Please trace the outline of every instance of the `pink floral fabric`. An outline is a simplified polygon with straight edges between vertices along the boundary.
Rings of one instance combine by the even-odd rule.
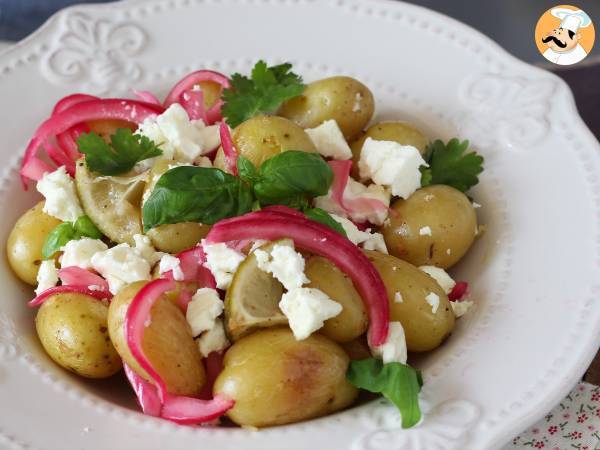
[[[600,387],[581,381],[558,406],[530,429],[518,436],[502,450],[527,449],[560,450],[600,450]]]

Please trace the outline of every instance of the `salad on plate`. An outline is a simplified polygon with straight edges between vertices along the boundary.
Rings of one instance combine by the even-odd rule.
[[[371,122],[376,104],[372,92],[361,81],[345,76],[325,78],[305,85],[289,64],[270,66],[259,60],[249,76],[198,70],[181,79],[162,101],[148,91],[133,91],[135,98],[104,98],[78,93],[62,98],[35,132],[25,152],[20,172],[24,189],[34,186],[44,198],[18,219],[7,241],[8,260],[16,276],[36,289],[29,306],[36,309],[35,325],[42,347],[53,361],[72,373],[91,379],[126,376],[144,413],[186,425],[234,424],[252,428],[294,423],[339,411],[375,394],[384,396],[399,408],[404,428],[421,421],[418,395],[423,384],[421,373],[406,362],[411,353],[432,352],[451,334],[456,322],[472,305],[467,281],[454,281],[446,271],[463,258],[479,234],[475,203],[467,194],[483,169],[483,158],[458,139],[432,141],[415,127],[402,121]]]

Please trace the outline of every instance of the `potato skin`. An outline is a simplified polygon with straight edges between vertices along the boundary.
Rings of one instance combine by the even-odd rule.
[[[23,281],[33,286],[37,285],[37,275],[42,258],[42,247],[48,235],[61,221],[43,212],[44,201],[41,201],[34,207],[25,212],[17,221],[12,229],[7,241],[6,248],[8,261],[15,274]]]
[[[389,253],[417,266],[424,265],[434,265],[441,268],[449,268],[458,262],[471,247],[477,232],[477,219],[475,211],[471,203],[465,194],[449,186],[443,185],[435,185],[419,189],[406,200],[398,199],[390,206],[394,212],[389,215],[389,222],[381,228]],[[421,227],[430,227],[432,236],[420,234]]]
[[[349,277],[342,272],[332,263],[328,259],[318,256],[313,256],[307,261],[305,271],[306,275],[310,281],[307,287],[320,289],[333,300],[341,304],[343,309],[339,315],[326,321],[320,333],[334,341],[341,343],[350,341],[362,335],[368,329],[368,315],[361,297]]]
[[[314,145],[304,130],[293,122],[285,118],[276,116],[259,115],[247,120],[235,128],[232,133],[232,139],[235,147],[240,154],[251,161],[257,167],[267,160],[284,151],[291,150],[310,152],[316,152]],[[222,147],[220,147],[213,162],[215,167],[225,170],[226,162]]]
[[[313,128],[330,119],[335,119],[346,139],[352,139],[362,131],[372,118],[374,110],[374,98],[369,88],[359,81],[353,78],[345,76],[337,76],[319,80],[308,84],[303,93],[299,96],[285,102],[281,107],[278,114],[291,120],[303,128]]]
[[[352,176],[359,179],[359,170],[358,165],[363,144],[369,137],[375,140],[393,141],[403,145],[410,145],[416,147],[422,155],[424,153],[429,140],[420,130],[407,123],[398,121],[392,122],[382,122],[374,124],[369,127],[356,138],[350,145],[353,155],[353,159]]]
[[[181,309],[171,300],[166,297],[157,301],[151,312],[151,324],[145,329],[142,345],[144,352],[157,372],[165,382],[168,392],[177,395],[195,396],[199,394],[205,382],[206,378],[201,356],[195,343],[189,326]],[[122,289],[113,299],[109,308],[108,321],[110,337],[118,353],[129,366],[138,374],[148,380],[148,375],[139,365],[131,353],[126,342],[123,325],[129,305],[137,293],[147,282],[141,281],[129,285]]]
[[[453,330],[455,322],[455,317],[448,299],[444,292],[434,279],[414,266],[393,256],[374,251],[364,251],[379,273],[385,285],[388,295],[390,311],[390,321],[400,321],[404,329],[408,351],[421,352],[433,350],[440,345]],[[439,298],[439,306],[436,312],[432,313],[432,307],[424,298],[431,293],[436,294]],[[395,301],[397,291],[402,296],[402,302]]]
[[[291,331],[286,328],[269,328],[254,333],[239,340],[227,351],[224,361],[224,369],[216,380],[213,390],[214,394],[223,393],[236,401],[235,405],[227,414],[230,419],[239,425],[262,427],[296,422],[324,415],[341,409],[351,404],[357,395],[357,390],[344,378],[350,359],[339,346],[323,336],[315,334],[302,341],[296,341]]]
[[[112,344],[109,337],[107,323],[108,306],[103,302],[87,295],[75,293],[61,293],[48,298],[38,310],[35,321],[37,333],[44,348],[50,357],[59,365],[79,375],[89,378],[103,378],[111,376],[120,370],[122,366],[121,359]]]

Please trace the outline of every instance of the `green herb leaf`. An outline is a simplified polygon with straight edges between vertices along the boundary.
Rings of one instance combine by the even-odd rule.
[[[457,138],[453,138],[445,145],[442,140],[437,140],[429,145],[426,151],[428,158],[429,167],[422,166],[420,170],[422,174],[421,183],[422,187],[435,184],[443,184],[451,186],[463,192],[465,192],[479,181],[477,175],[483,171],[483,166],[484,158],[475,152],[470,152],[465,154],[469,146],[469,141],[460,142]]]
[[[410,428],[419,422],[421,415],[418,398],[422,383],[420,372],[407,365],[399,363],[390,363],[384,364],[380,359],[370,358],[368,359],[351,361],[347,374],[347,378],[355,387],[375,393],[381,393],[398,408],[402,416],[402,428]]]
[[[164,173],[157,182],[154,189],[142,208],[142,217],[145,231],[163,224],[168,224],[184,222],[197,222],[211,225],[224,218],[242,215],[252,210],[254,198],[250,187],[238,177],[226,173],[218,169],[189,166],[183,166],[174,168]]]
[[[77,140],[78,147],[80,152],[86,155],[86,163],[89,169],[104,175],[119,175],[128,172],[139,162],[162,154],[162,152],[155,143],[146,137],[135,134],[129,129],[125,128],[120,128],[110,137],[111,141],[110,145],[103,140],[100,136],[92,132],[82,134]]]
[[[336,220],[331,217],[331,215],[324,210],[320,208],[310,208],[312,209],[305,210],[304,213],[309,219],[313,220],[329,227],[346,237],[348,237],[343,227]]]
[[[259,179],[259,175],[258,171],[252,162],[240,154],[237,159],[237,168],[239,177],[248,183],[252,185]]]
[[[255,65],[252,71],[251,79],[238,73],[231,75],[231,88],[225,89],[222,95],[224,102],[222,109],[223,115],[230,126],[234,127],[246,120],[258,114],[275,112],[283,102],[301,94],[305,87],[300,76],[290,71],[292,65],[287,63],[269,67],[264,61],[260,60]]]
[[[333,173],[330,167],[319,154],[299,151],[285,151],[264,162],[258,171],[258,177],[253,184],[255,195],[262,205],[279,204],[297,207],[304,210],[308,203],[308,199],[326,194],[333,181]]]
[[[50,232],[45,241],[42,248],[42,255],[43,259],[49,259],[71,240],[77,240],[83,237],[88,237],[94,239],[99,239],[103,237],[102,233],[98,229],[88,216],[85,215],[78,218],[75,223],[65,222],[58,225]]]

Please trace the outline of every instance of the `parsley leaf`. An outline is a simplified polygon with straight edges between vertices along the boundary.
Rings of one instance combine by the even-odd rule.
[[[246,120],[260,113],[273,113],[285,101],[301,94],[305,87],[300,76],[290,71],[292,65],[287,63],[269,67],[264,61],[260,60],[255,65],[251,74],[251,79],[238,73],[231,75],[231,88],[224,90],[222,96],[224,103],[222,110],[223,115],[230,126],[234,127]]]
[[[154,142],[144,136],[133,134],[131,130],[126,128],[120,128],[110,137],[111,141],[110,145],[106,142],[98,135],[93,132],[83,134],[78,138],[77,142],[80,152],[86,155],[86,163],[89,169],[104,175],[119,175],[129,171],[140,161],[161,155],[163,153]]]
[[[466,153],[470,143],[466,140],[462,142],[453,137],[446,145],[441,140],[437,140],[429,145],[426,150],[425,157],[429,164],[429,167],[422,166],[420,169],[422,174],[421,183],[422,187],[437,184],[443,184],[451,186],[463,192],[465,192],[479,182],[477,175],[483,171],[483,166],[484,158],[475,152]]]
[[[375,393],[381,393],[399,409],[402,417],[402,428],[409,428],[417,424],[421,418],[421,413],[418,400],[418,394],[421,390],[422,380],[421,373],[408,365],[394,362],[385,364],[380,360],[373,358],[351,361],[346,377],[355,387]]]
[[[83,237],[88,237],[94,239],[100,239],[103,235],[89,217],[84,215],[78,218],[74,223],[66,222],[59,224],[50,232],[45,241],[42,248],[42,255],[43,259],[49,259],[71,240],[77,240]]]

